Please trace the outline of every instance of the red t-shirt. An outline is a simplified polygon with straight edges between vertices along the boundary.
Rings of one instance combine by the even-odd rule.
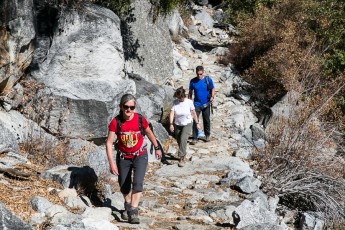
[[[141,133],[140,132],[138,116],[138,113],[134,113],[134,115],[132,119],[124,122],[121,126],[121,130],[117,136],[118,144],[118,149],[122,152],[129,153],[133,153],[139,150],[143,144],[144,139]],[[115,132],[116,134],[117,130],[116,118],[113,118],[109,125],[109,131]],[[148,127],[148,123],[146,119],[142,116],[142,124],[144,130]],[[130,155],[129,156],[125,156],[130,158],[135,157]]]

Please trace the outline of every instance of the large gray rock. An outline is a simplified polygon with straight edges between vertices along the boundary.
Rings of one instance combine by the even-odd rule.
[[[0,229],[20,230],[31,230],[31,227],[26,223],[18,217],[11,213],[4,205],[0,203]]]
[[[25,106],[33,108],[30,118],[38,121],[41,126],[47,129],[53,134],[75,138],[92,139],[106,136],[108,123],[113,115],[119,100],[123,93],[135,93],[134,81],[124,80],[124,62],[119,18],[110,10],[93,5],[88,5],[82,10],[66,10],[62,13],[53,30],[51,44],[44,57],[37,55],[32,67],[31,77],[36,81],[44,84],[47,88],[41,89],[31,103]],[[43,48],[37,44],[41,54]]]
[[[46,94],[46,92],[41,92],[36,95],[36,101],[29,105],[34,109],[30,111],[30,118],[39,122],[39,125],[49,130],[52,134],[76,138],[82,138],[89,139],[96,136],[104,135],[106,132],[106,125],[109,114],[105,102],[94,100],[78,100],[56,95],[55,96]]]
[[[111,96],[113,85],[124,77],[123,69],[124,63],[122,48],[122,39],[120,31],[120,20],[113,12],[107,9],[92,5],[88,5],[82,10],[77,11],[72,9],[62,12],[52,36],[52,42],[44,61],[33,69],[31,73],[34,79],[44,84],[57,94],[63,95],[72,98],[94,99],[103,100]]]
[[[2,134],[0,136],[4,136],[3,140],[5,145],[12,146],[16,151],[18,142],[19,143],[27,143],[29,144],[34,141],[38,140],[46,144],[52,144],[57,143],[57,139],[53,136],[47,133],[40,127],[36,123],[31,120],[26,119],[23,115],[16,111],[5,112],[0,110],[0,123],[3,128],[4,132],[1,130]],[[14,137],[17,143],[14,143]]]
[[[152,121],[153,131],[156,137],[159,141],[164,141],[170,138],[169,134],[165,128],[164,128],[162,124],[154,121]]]
[[[33,13],[33,0],[7,0],[5,1],[1,1],[0,14],[0,94],[5,95],[10,91],[12,87],[24,74],[25,69],[29,66],[32,57],[32,53],[34,50],[33,40],[35,36]]]
[[[275,225],[278,224],[278,218],[276,214],[267,209],[266,202],[262,198],[258,197],[253,200],[254,201],[244,200],[235,210],[235,211],[239,217],[239,222],[237,226],[235,226],[239,229],[252,225],[265,224],[271,224]]]
[[[7,168],[6,167],[12,168],[19,164],[30,164],[30,163],[26,157],[22,155],[14,153],[15,152],[9,152],[6,154],[1,154],[0,160],[0,164],[3,168]],[[0,146],[0,153],[2,152],[1,145]]]
[[[97,176],[104,174],[109,172],[109,166],[106,154],[105,146],[98,146],[90,142],[84,140],[78,139],[71,139],[68,143],[69,148],[73,150],[66,154],[66,159],[68,164],[82,166],[86,165],[93,169]]]
[[[52,180],[58,182],[63,185],[64,188],[73,188],[72,183],[71,177],[72,171],[71,169],[74,168],[78,168],[74,166],[64,165],[60,165],[43,172],[41,175],[42,178]]]
[[[161,120],[162,115],[163,111],[169,107],[172,101],[173,91],[166,87],[162,87],[151,83],[140,76],[136,74],[129,74],[129,77],[135,82],[136,86],[137,111],[143,115],[150,121],[157,121]]]
[[[22,102],[23,100],[23,96],[24,90],[22,86],[18,83],[11,89],[9,91],[5,96],[0,96],[0,103],[3,108],[5,108],[6,111],[17,108]]]
[[[253,193],[260,189],[259,188],[261,184],[261,182],[257,179],[253,177],[252,177],[247,176],[239,180],[236,184],[236,188],[240,190],[241,192],[248,193]]]
[[[0,153],[15,151],[15,152],[19,151],[19,147],[15,136],[10,130],[5,127],[1,120],[0,121],[0,131],[1,129],[0,136]]]
[[[104,220],[99,220],[91,218],[85,218],[80,221],[83,223],[84,229],[104,230],[118,230],[119,228],[114,224],[108,221]]]
[[[242,132],[247,129],[253,124],[257,122],[257,119],[254,114],[251,107],[244,105],[231,105],[229,109],[228,114],[228,118],[226,118],[225,123],[226,126],[238,132]]]
[[[63,96],[55,95],[50,95],[48,89],[44,89],[35,95],[35,99],[25,106],[32,109],[27,111],[30,118],[38,122],[40,126],[45,128],[55,135],[64,136],[72,138],[78,138],[89,139],[106,136],[107,130],[107,125],[113,112],[116,102],[110,101],[107,102],[94,99],[74,99]],[[119,92],[118,92],[116,97],[120,97]]]
[[[79,218],[79,215],[69,212],[66,208],[60,205],[54,205],[52,206],[46,210],[46,215],[51,221],[49,222],[53,225],[63,224],[68,226],[69,225],[76,222]]]
[[[51,89],[44,89],[37,93],[35,99],[25,106],[26,108],[30,108],[29,113],[30,118],[38,122],[40,126],[45,128],[55,135],[64,136],[72,138],[93,139],[104,137],[107,135],[107,127],[109,122],[114,115],[118,108],[119,101],[123,93],[127,92],[130,93],[135,93],[135,85],[133,81],[129,80],[123,80],[113,85],[113,88],[108,88],[109,97],[105,98],[99,97],[94,99],[88,98],[70,98],[65,96],[61,96],[57,94],[50,94]],[[104,89],[105,94],[107,94]]]
[[[173,75],[174,64],[173,61],[173,47],[169,32],[168,23],[169,19],[159,18],[154,22],[151,12],[151,5],[148,0],[138,0],[131,4],[132,12],[125,21],[124,28],[125,33],[122,34],[124,43],[124,48],[126,63],[126,72],[131,73],[142,75],[147,80],[154,83],[165,83],[166,80]]]
[[[247,227],[240,228],[240,230],[283,230],[287,229],[282,226],[273,224],[252,224],[254,225],[245,226]]]
[[[36,211],[40,213],[45,213],[49,208],[53,206],[53,204],[45,198],[37,196],[35,196],[31,198],[29,202],[32,208]]]
[[[304,212],[301,216],[299,225],[299,229],[306,230],[322,230],[324,225],[324,221],[316,217],[309,213]]]
[[[114,217],[112,216],[112,212],[111,208],[107,207],[101,207],[93,208],[89,207],[82,213],[82,217],[85,218],[91,218],[97,220],[106,220],[110,221],[114,220]]]
[[[213,19],[206,10],[207,9],[202,9],[201,12],[200,12],[195,15],[195,19],[199,20],[202,24],[208,28],[213,28],[214,21]]]
[[[170,34],[173,38],[177,38],[178,35],[181,35],[184,30],[188,30],[187,29],[184,25],[183,21],[178,11],[176,9],[172,14],[169,21],[168,22],[168,26]]]
[[[271,133],[273,130],[278,128],[281,129],[281,125],[282,123],[290,118],[294,117],[296,113],[299,113],[299,110],[303,107],[303,103],[298,103],[298,101],[301,95],[299,92],[295,91],[290,91],[283,97],[282,97],[280,101],[270,108],[271,112],[269,119],[265,118],[265,120],[267,120],[264,125],[266,128],[266,133]]]
[[[69,196],[65,198],[64,197],[64,202],[66,206],[71,208],[74,209],[83,210],[87,207],[88,207],[83,200],[85,198],[81,199],[80,197]]]

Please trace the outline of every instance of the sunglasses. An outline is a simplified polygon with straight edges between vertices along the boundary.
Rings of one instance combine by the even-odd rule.
[[[134,110],[135,108],[135,106],[122,105],[124,106],[122,107],[126,110],[131,109],[129,110]]]

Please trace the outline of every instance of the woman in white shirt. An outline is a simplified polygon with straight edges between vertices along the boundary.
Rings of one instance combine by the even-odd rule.
[[[174,96],[177,99],[173,101],[170,117],[170,131],[174,133],[179,147],[178,156],[180,157],[178,166],[183,167],[185,163],[187,140],[192,130],[193,122],[193,118],[196,123],[198,129],[201,129],[196,114],[194,105],[192,100],[186,98],[186,94],[182,86],[175,91]]]

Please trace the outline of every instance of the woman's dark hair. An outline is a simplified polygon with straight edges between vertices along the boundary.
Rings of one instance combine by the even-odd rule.
[[[174,94],[174,97],[177,98],[185,98],[186,97],[185,90],[184,91],[183,86],[182,86],[176,90]]]
[[[136,98],[131,94],[125,94],[121,97],[120,102],[120,106],[122,106],[129,101],[133,100],[136,106]]]

